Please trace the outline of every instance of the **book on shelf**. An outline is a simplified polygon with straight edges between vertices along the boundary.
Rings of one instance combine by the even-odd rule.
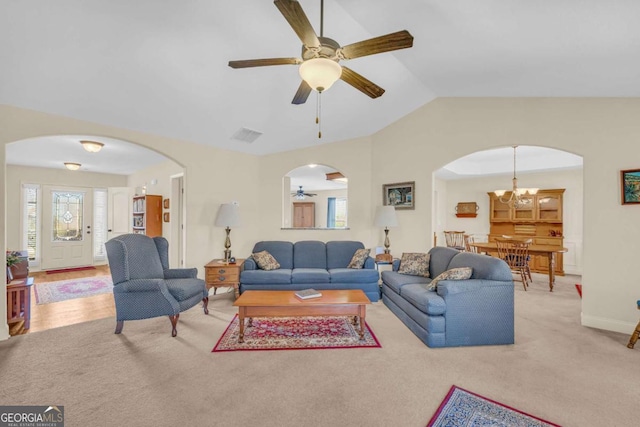
[[[323,295],[321,293],[314,289],[306,289],[304,290],[300,290],[295,292],[295,296],[301,299],[305,299],[316,298],[320,297]]]

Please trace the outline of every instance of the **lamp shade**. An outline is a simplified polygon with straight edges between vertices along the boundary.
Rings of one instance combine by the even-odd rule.
[[[299,73],[302,79],[309,84],[311,88],[319,92],[329,89],[341,76],[342,72],[341,66],[335,61],[325,58],[313,58],[302,63],[299,68]]]
[[[395,207],[393,206],[378,206],[376,212],[376,217],[375,215],[374,225],[378,227],[394,227],[398,226],[398,224]]]
[[[221,204],[216,216],[215,222],[215,226],[222,227],[236,227],[240,226],[240,221],[238,205],[230,203],[225,204]]]

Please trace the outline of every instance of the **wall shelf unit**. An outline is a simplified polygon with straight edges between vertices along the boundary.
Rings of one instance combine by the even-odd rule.
[[[150,237],[162,236],[162,196],[158,195],[141,195],[133,197],[132,224],[133,233],[140,234],[144,234]]]

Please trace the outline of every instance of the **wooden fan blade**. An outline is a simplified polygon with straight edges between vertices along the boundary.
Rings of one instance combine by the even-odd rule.
[[[290,0],[274,0],[274,3],[288,22],[302,42],[307,47],[320,47],[320,42],[313,28],[298,1]]]
[[[308,97],[312,90],[312,88],[305,82],[307,81],[302,80],[300,85],[292,101],[292,104],[300,105],[305,103]]]
[[[382,96],[385,90],[374,83],[370,81],[361,75],[346,67],[342,66],[342,70],[341,79],[355,88],[372,98],[376,98]]]
[[[342,47],[338,51],[339,56],[345,59],[352,59],[369,55],[381,53],[401,49],[413,47],[413,37],[406,29],[398,32],[385,35],[355,43]]]
[[[294,65],[299,64],[303,61],[298,58],[268,58],[264,59],[240,60],[233,61],[229,61],[228,65],[233,68],[237,68],[258,67],[262,66],[283,65]]]

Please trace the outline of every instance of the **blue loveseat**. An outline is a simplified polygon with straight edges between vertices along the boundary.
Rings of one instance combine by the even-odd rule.
[[[354,241],[330,241],[325,243],[320,241],[300,241],[295,243],[284,241],[262,241],[255,244],[252,254],[266,250],[281,264],[279,269],[267,271],[260,269],[251,256],[246,260],[240,278],[240,293],[249,290],[298,290],[312,288],[318,290],[341,289],[362,289],[372,302],[379,301],[379,274],[375,267],[374,258],[368,257],[362,269],[347,268],[357,249],[363,249],[364,245],[360,242]]]
[[[429,347],[441,347],[510,344],[514,344],[514,288],[511,270],[503,260],[489,256],[465,252],[445,247],[434,247],[429,252],[429,278],[398,273],[399,260],[394,260],[393,271],[382,271],[382,293],[383,303],[417,336]],[[456,267],[471,267],[473,271],[470,279],[462,280],[443,280],[438,282],[436,291],[427,290],[427,285],[442,272]]]

